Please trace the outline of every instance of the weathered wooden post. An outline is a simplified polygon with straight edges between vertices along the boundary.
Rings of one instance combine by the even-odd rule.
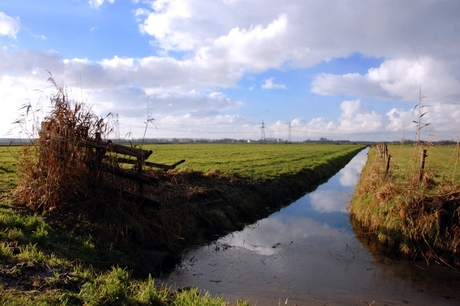
[[[426,155],[427,157],[426,152],[427,152],[426,150],[422,150],[420,166],[419,177],[419,181],[421,181],[423,177],[424,171],[425,161]]]
[[[390,156],[388,153],[386,160],[386,168],[385,172],[388,173],[390,165],[391,154]]]
[[[105,153],[103,149],[99,148],[96,148],[96,167],[99,167],[100,163],[101,164],[103,157]],[[100,132],[96,132],[95,135],[95,139],[98,144],[101,140],[102,140]]]
[[[137,170],[140,176],[141,175],[143,174],[143,172],[144,154],[142,152],[141,157],[138,157],[137,160]],[[138,184],[139,186],[138,194],[139,196],[143,196],[144,189],[143,182],[139,180]]]

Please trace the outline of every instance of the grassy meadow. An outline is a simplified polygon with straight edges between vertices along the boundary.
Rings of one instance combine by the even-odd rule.
[[[161,208],[157,210],[136,206],[131,203],[116,202],[102,189],[101,203],[92,201],[68,210],[39,211],[33,212],[11,202],[10,191],[21,184],[15,172],[21,168],[21,147],[0,147],[0,186],[2,193],[0,209],[0,302],[9,305],[233,305],[249,305],[249,301],[226,301],[220,297],[212,297],[196,288],[188,290],[174,291],[155,282],[154,274],[149,275],[151,258],[148,254],[153,250],[178,252],[206,235],[223,234],[231,230],[240,229],[248,222],[252,222],[287,204],[313,186],[333,175],[365,146],[355,145],[262,144],[162,144],[143,147],[154,152],[148,161],[165,164],[171,164],[183,159],[187,161],[174,170],[164,173],[160,171],[154,172],[160,177],[160,186],[152,188],[153,196],[161,201]]]
[[[312,144],[262,144],[258,143],[246,144],[174,144],[146,145],[142,147],[146,150],[153,150],[154,154],[147,160],[165,164],[171,164],[185,158],[186,162],[178,166],[178,169],[185,169],[206,172],[218,171],[222,173],[229,173],[261,179],[270,179],[283,175],[297,173],[307,168],[315,168],[321,165],[325,165],[338,157],[363,147],[362,145]]]
[[[459,146],[436,146],[416,147],[408,145],[388,145],[388,151],[391,156],[389,169],[386,173],[386,162],[375,146],[370,150],[368,161],[364,168],[353,198],[350,205],[351,220],[360,238],[377,256],[386,255],[422,259],[428,263],[433,262],[441,262],[450,266],[460,266],[460,261],[455,255],[459,250],[460,240],[458,209],[460,201]],[[427,150],[423,175],[420,175],[422,148]]]
[[[9,191],[17,185],[17,172],[16,174],[18,159],[18,155],[21,147],[0,146],[0,194]]]
[[[390,168],[392,177],[395,183],[402,185],[411,185],[411,188],[421,187],[424,191],[429,193],[444,192],[442,188],[449,188],[449,186],[455,186],[460,184],[460,155],[459,146],[453,145],[431,146],[423,147],[427,151],[427,155],[425,159],[424,176],[425,184],[428,180],[434,184],[428,186],[419,182],[419,173],[421,158],[421,148],[415,148],[409,145],[389,145],[388,150],[391,156]]]
[[[249,176],[256,179],[271,179],[283,175],[290,175],[301,171],[307,168],[315,168],[329,163],[338,157],[354,152],[357,148],[363,148],[363,145],[312,144],[208,144],[149,144],[141,146],[145,150],[152,150],[153,154],[146,161],[164,164],[172,164],[185,158],[186,162],[177,166],[175,170],[190,170],[204,172],[216,172]],[[0,146],[0,187],[2,191],[9,190],[15,187],[18,182],[18,177],[16,172],[21,146]],[[134,145],[135,148],[141,145]]]

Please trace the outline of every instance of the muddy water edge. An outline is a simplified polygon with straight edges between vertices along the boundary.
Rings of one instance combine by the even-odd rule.
[[[357,240],[349,221],[347,206],[352,195],[362,168],[366,161],[368,149],[361,152],[345,167],[334,176],[315,190],[290,205],[250,226],[221,238],[216,241],[189,251],[183,256],[182,263],[173,271],[157,279],[175,288],[186,287],[197,287],[214,295],[218,295],[235,304],[241,299],[249,300],[256,305],[451,305],[460,305],[460,272],[440,266],[427,267],[423,262],[396,261],[390,265],[377,262],[366,248]]]

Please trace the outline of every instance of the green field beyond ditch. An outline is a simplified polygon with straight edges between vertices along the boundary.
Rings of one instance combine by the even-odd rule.
[[[365,147],[362,145],[313,144],[148,144],[133,146],[154,151],[147,161],[164,164],[172,164],[185,158],[185,163],[177,166],[176,170],[192,170],[204,172],[213,172],[228,173],[249,176],[259,179],[268,179],[283,175],[295,174],[302,170],[326,165],[337,158]],[[20,147],[15,146],[11,147],[0,147],[0,190],[8,190],[17,184],[16,168]]]
[[[328,164],[333,160],[364,147],[363,145],[312,144],[167,144],[163,145],[146,145],[142,147],[146,150],[153,150],[153,154],[147,160],[165,164],[171,164],[185,158],[186,162],[178,166],[178,169],[198,170],[204,172],[215,171],[250,176],[255,178],[266,179],[274,178],[281,175],[294,174],[302,170]]]

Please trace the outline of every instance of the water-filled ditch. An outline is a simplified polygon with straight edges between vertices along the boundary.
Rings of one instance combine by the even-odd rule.
[[[440,266],[427,266],[422,262],[395,261],[392,265],[378,263],[369,252],[356,238],[349,221],[347,206],[367,157],[367,149],[358,154],[350,163],[328,181],[297,201],[253,225],[248,226],[242,231],[230,234],[214,242],[191,251],[184,255],[181,265],[170,273],[163,276],[160,280],[169,284],[174,288],[195,286],[214,295],[221,295],[234,304],[241,298],[248,299],[255,305],[398,305],[406,304],[419,305],[460,305],[460,272]]]

